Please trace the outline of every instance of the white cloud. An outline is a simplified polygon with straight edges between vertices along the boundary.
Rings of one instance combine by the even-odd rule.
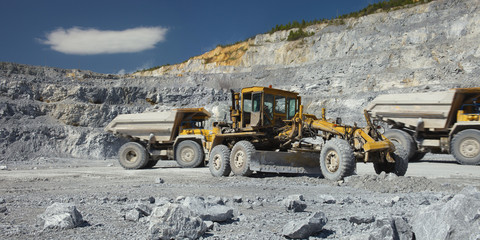
[[[59,28],[47,34],[45,40],[40,40],[42,44],[50,45],[50,49],[67,54],[87,55],[102,54],[125,53],[129,53],[140,52],[145,50],[154,48],[156,44],[165,40],[165,36],[168,30],[167,28],[157,27],[141,27],[123,30],[122,31],[102,30],[92,29],[94,28],[85,29],[77,27],[67,29]]]

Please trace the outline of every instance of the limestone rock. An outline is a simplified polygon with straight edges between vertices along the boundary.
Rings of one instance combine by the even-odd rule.
[[[207,231],[207,226],[202,219],[196,216],[196,214],[186,207],[180,204],[174,203],[168,203],[162,206],[154,208],[150,217],[150,222],[149,229],[150,233],[149,238],[152,239],[197,239],[203,235]]]
[[[297,195],[291,195],[286,198],[282,201],[282,204],[286,207],[287,211],[297,212],[301,212],[304,211],[307,206],[304,200],[304,199],[303,195],[299,194]]]
[[[206,221],[221,222],[229,220],[233,217],[233,208],[224,205],[212,203],[206,203],[204,199],[200,197],[186,197],[182,205],[188,208],[199,216],[202,220]]]
[[[461,192],[445,203],[442,202],[430,205],[419,209],[418,213],[413,217],[412,225],[417,239],[446,239],[480,239],[480,192],[475,189],[465,189]]]
[[[56,202],[48,207],[44,213],[39,216],[39,217],[44,229],[50,228],[59,229],[69,229],[74,228],[80,226],[84,223],[81,213],[77,209],[75,205],[68,203],[60,203]]]
[[[282,234],[289,238],[307,238],[313,234],[322,231],[323,226],[327,223],[327,219],[323,212],[317,212],[304,219],[289,221],[283,228]]]

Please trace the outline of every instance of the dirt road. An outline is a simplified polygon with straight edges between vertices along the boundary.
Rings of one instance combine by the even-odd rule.
[[[335,239],[362,234],[376,228],[374,222],[368,221],[360,225],[351,223],[353,217],[364,216],[375,221],[394,216],[399,216],[407,220],[413,217],[417,210],[427,203],[432,204],[460,191],[467,185],[480,186],[480,166],[463,166],[448,161],[438,162],[433,160],[410,164],[406,177],[375,175],[372,164],[358,164],[357,175],[346,179],[345,182],[333,182],[314,176],[259,174],[251,178],[237,177],[228,177],[216,178],[211,176],[208,168],[184,169],[177,167],[175,162],[168,161],[160,163],[154,169],[144,170],[123,170],[114,159],[101,161],[62,159],[38,159],[27,164],[7,165],[8,169],[0,171],[0,198],[4,200],[5,212],[0,215],[0,239],[34,238],[71,239],[97,239],[101,238],[144,239],[148,237],[148,218],[144,217],[135,222],[125,220],[125,209],[138,202],[147,202],[152,209],[162,201],[176,202],[184,196],[192,196],[206,198],[220,198],[235,209],[235,217],[229,222],[218,225],[204,236],[205,239],[245,239],[248,235],[260,239],[284,239],[281,228],[291,220],[308,216],[312,212],[323,211],[329,219],[323,231],[312,237],[312,239]],[[38,222],[38,215],[54,202],[69,202],[75,204],[88,224],[80,228],[59,231],[42,229]],[[299,194],[303,196],[308,207],[305,212],[291,213],[280,203],[289,196]]]

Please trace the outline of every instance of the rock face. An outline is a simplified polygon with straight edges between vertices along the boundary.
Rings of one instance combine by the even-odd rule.
[[[435,204],[422,208],[413,219],[413,230],[417,239],[453,239],[480,239],[480,192],[475,189],[466,189],[449,200],[448,202]]]
[[[306,112],[320,116],[322,106],[327,108],[327,118],[341,117],[346,124],[358,123],[364,125],[361,110],[378,94],[402,92],[420,92],[442,90],[454,87],[471,87],[480,85],[480,39],[480,0],[438,0],[408,8],[386,12],[382,12],[356,19],[347,19],[342,25],[322,24],[308,27],[305,31],[314,32],[313,36],[295,41],[286,41],[289,31],[282,31],[271,34],[260,34],[246,42],[223,49],[218,49],[193,58],[187,62],[150,72],[144,72],[133,76],[98,74],[87,71],[28,66],[10,63],[0,63],[0,161],[14,161],[29,160],[43,156],[90,158],[100,159],[117,155],[118,149],[125,141],[103,131],[104,127],[118,114],[187,107],[204,107],[213,113],[215,120],[223,119],[228,110],[229,90],[254,85],[275,87],[300,92]]]
[[[75,205],[67,203],[54,203],[46,209],[44,213],[39,216],[41,224],[42,224],[44,229],[50,229],[48,228],[59,229],[69,229],[74,228],[80,226],[84,223],[81,213],[77,210]]]

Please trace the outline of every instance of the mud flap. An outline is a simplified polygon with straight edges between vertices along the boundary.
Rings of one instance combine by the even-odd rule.
[[[284,173],[316,174],[321,174],[320,166],[319,161],[319,153],[309,152],[285,152],[263,151],[259,151],[257,150],[251,159],[250,168],[253,171],[261,172]]]

